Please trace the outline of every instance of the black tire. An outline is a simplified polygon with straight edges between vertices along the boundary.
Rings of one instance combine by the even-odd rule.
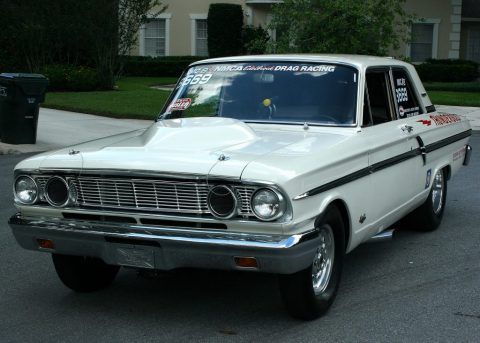
[[[432,178],[432,183],[429,195],[426,201],[419,207],[410,214],[408,216],[409,225],[414,229],[418,231],[428,232],[436,230],[441,223],[443,216],[446,202],[447,190],[447,185],[446,174],[444,170],[439,170]],[[437,183],[437,175],[440,175],[441,181],[442,193],[440,199],[440,207],[436,206],[434,200]]]
[[[334,255],[330,276],[325,288],[316,294],[314,289],[313,282],[314,263],[312,257],[312,265],[305,269],[296,273],[288,275],[279,275],[279,284],[282,297],[285,306],[290,315],[296,318],[304,320],[313,320],[325,314],[333,302],[336,296],[340,282],[345,252],[345,228],[340,212],[337,207],[332,206],[327,209],[325,216],[315,226],[320,230],[330,228],[333,235]]]
[[[53,262],[58,276],[65,286],[77,292],[92,292],[109,286],[115,278],[120,268],[120,267],[105,264],[101,259],[91,257],[75,256],[68,255],[52,254]]]

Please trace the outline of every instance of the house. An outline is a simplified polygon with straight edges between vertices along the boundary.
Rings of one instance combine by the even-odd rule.
[[[455,59],[462,58],[480,62],[480,0],[407,0],[405,4],[406,11],[415,14],[418,18],[411,26],[411,41],[407,44],[402,44],[398,50],[392,50],[391,55],[398,57],[408,57],[414,62],[422,62],[429,58],[445,59],[450,58]],[[208,56],[207,29],[207,15],[210,4],[219,2],[237,4],[241,5],[244,11],[244,24],[265,27],[271,19],[271,7],[282,0],[163,0],[162,3],[168,5],[167,11],[151,19],[140,29],[138,47],[131,52],[136,55],[147,56],[187,55]]]

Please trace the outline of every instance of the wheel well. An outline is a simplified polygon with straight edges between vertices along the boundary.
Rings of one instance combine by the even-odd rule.
[[[331,205],[329,206],[333,205],[337,207],[341,214],[344,223],[345,235],[345,249],[347,249],[350,241],[350,218],[348,210],[346,205],[342,200],[338,199],[329,204]]]
[[[451,167],[452,166],[448,165],[443,168],[443,169],[445,173],[446,179],[446,180],[450,180],[451,176]]]

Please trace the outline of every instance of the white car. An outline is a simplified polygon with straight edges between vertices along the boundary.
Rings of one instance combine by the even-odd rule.
[[[24,248],[52,253],[56,272],[67,287],[80,292],[96,290],[111,284],[121,266],[166,270],[178,268],[206,268],[247,270],[279,274],[281,293],[288,312],[297,318],[312,319],[324,314],[335,298],[339,284],[344,256],[360,244],[376,237],[389,236],[391,226],[407,215],[412,227],[426,231],[439,227],[444,212],[448,181],[469,159],[471,147],[467,144],[472,130],[467,119],[456,115],[436,112],[413,66],[395,59],[364,56],[325,55],[237,56],[206,60],[192,64],[180,79],[158,118],[149,128],[118,135],[31,157],[18,164],[15,169],[14,194],[18,212],[8,221],[18,242]]]

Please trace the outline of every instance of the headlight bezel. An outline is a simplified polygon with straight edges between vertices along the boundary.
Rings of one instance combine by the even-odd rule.
[[[207,206],[211,214],[215,217],[222,220],[229,219],[233,218],[234,217],[239,214],[239,209],[240,201],[238,196],[234,190],[230,187],[228,185],[222,184],[218,184],[211,188],[208,193],[207,198]],[[216,210],[212,208],[211,199],[211,195],[215,188],[222,188],[228,191],[231,196],[232,196],[234,204],[233,205],[233,210],[227,215],[220,215]]]
[[[256,218],[262,221],[269,222],[275,221],[285,215],[287,208],[287,201],[283,195],[280,191],[273,187],[259,187],[252,195],[250,201],[250,207],[252,212]],[[278,201],[278,209],[276,214],[268,218],[260,216],[255,209],[254,200],[257,195],[263,191],[268,191],[274,194]]]
[[[15,202],[20,204],[23,205],[33,205],[38,202],[40,195],[40,189],[38,184],[34,178],[32,176],[24,174],[19,174],[14,180],[13,186],[13,190]],[[30,179],[33,183],[36,189],[36,194],[34,199],[30,202],[26,202],[21,199],[18,195],[17,188],[17,182],[18,182],[20,178],[26,178]]]
[[[73,203],[77,200],[73,197],[72,193],[72,189],[71,185],[69,181],[63,177],[56,175],[54,175],[49,178],[45,184],[44,191],[44,193],[45,199],[50,206],[57,208],[64,208]],[[65,185],[67,194],[67,198],[66,201],[60,204],[53,201],[48,193],[48,186],[50,182],[55,180],[59,180]]]

